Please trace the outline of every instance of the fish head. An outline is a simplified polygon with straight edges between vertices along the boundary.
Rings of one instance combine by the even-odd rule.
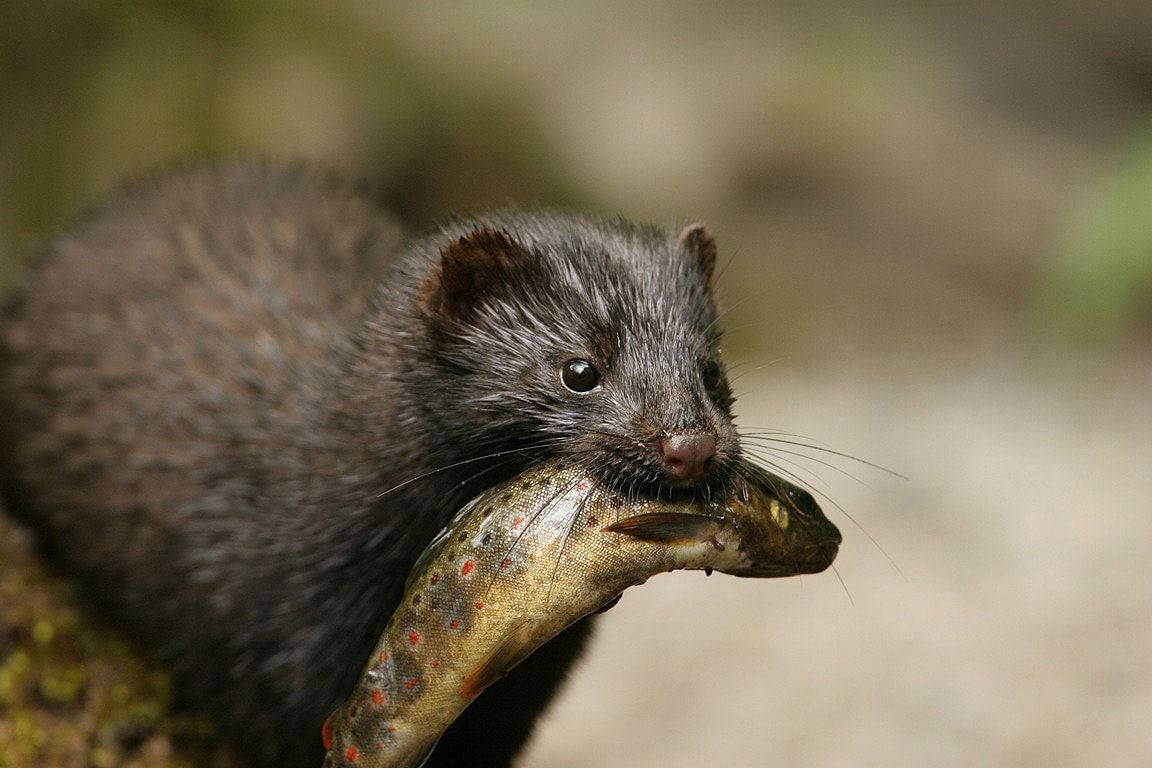
[[[741,557],[716,569],[733,575],[751,577],[773,577],[822,572],[829,567],[837,555],[842,538],[839,530],[825,515],[810,493],[801,488],[746,462],[743,478],[722,506],[720,513],[735,531],[736,545]]]
[[[632,503],[633,514],[605,526],[603,530],[664,547],[671,568],[713,570],[738,576],[767,578],[820,572],[830,567],[838,552],[842,536],[808,492],[755,466],[745,463],[741,469],[739,481],[723,496],[698,505],[673,502],[637,501]]]

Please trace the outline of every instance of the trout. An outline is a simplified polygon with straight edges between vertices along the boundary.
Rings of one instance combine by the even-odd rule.
[[[413,768],[427,759],[441,734],[482,691],[571,623],[613,602],[626,589],[660,573],[680,569],[700,569],[750,577],[776,577],[824,571],[836,556],[842,536],[806,491],[746,463],[729,493],[707,500],[627,500],[572,464],[545,464],[529,470],[467,503],[419,557],[410,575],[404,595],[347,702],[325,723],[326,768]]]

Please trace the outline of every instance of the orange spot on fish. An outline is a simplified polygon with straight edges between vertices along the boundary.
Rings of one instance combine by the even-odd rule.
[[[589,487],[588,486],[587,482],[583,481],[580,481],[577,485],[577,489],[581,491],[585,490]]]
[[[483,600],[477,600],[474,605],[477,610],[482,610],[485,606],[485,604]]]
[[[421,636],[418,631],[413,630],[409,634],[408,638],[411,645],[414,646],[418,644],[421,640]]]
[[[465,561],[461,568],[461,575],[467,576],[473,571],[474,567],[474,561],[470,559]]]
[[[357,748],[354,746],[350,746],[346,752],[346,757],[349,762],[354,763],[357,761],[359,754]]]
[[[373,689],[372,696],[373,702],[378,706],[382,706],[384,702],[384,694],[382,690],[378,687]]]
[[[500,569],[505,569],[512,564],[512,560],[510,558],[506,558],[500,562]]]
[[[417,685],[417,680],[414,678],[408,678],[405,683],[406,688],[410,690],[415,688]]]
[[[389,733],[393,733],[396,731],[396,727],[394,725],[390,724],[386,727]]]
[[[325,750],[327,751],[331,749],[332,741],[332,721],[336,713],[334,712],[327,717],[322,726],[321,733],[322,743]]]
[[[432,584],[437,584],[440,580],[440,575],[438,574],[433,574],[430,580]]]
[[[450,627],[453,629],[457,629],[461,626],[461,621],[459,618],[455,618],[450,621]]]
[[[439,659],[434,659],[430,661],[430,666],[435,669],[440,667],[440,663]]]
[[[524,521],[525,518],[522,516],[518,516],[511,522],[511,528],[514,529],[518,528]]]
[[[379,660],[382,664],[383,663],[387,662],[388,658],[388,653],[386,652],[382,652],[379,656]]]

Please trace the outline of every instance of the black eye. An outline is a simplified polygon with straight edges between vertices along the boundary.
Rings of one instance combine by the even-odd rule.
[[[580,393],[590,391],[598,386],[600,381],[600,375],[597,369],[588,361],[581,359],[574,359],[566,362],[562,369],[561,376],[564,386],[571,391]]]

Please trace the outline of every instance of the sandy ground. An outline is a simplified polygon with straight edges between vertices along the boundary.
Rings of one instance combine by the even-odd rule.
[[[818,465],[828,492],[878,541],[900,570],[844,514],[825,504],[847,539],[837,564],[846,589],[833,573],[769,583],[689,573],[667,575],[631,591],[602,621],[594,647],[543,725],[521,766],[1013,766],[1152,765],[1152,400],[1152,366],[1124,373],[1114,364],[1052,378],[1016,360],[976,369],[900,375],[858,368],[805,376],[774,368],[745,383],[743,422],[817,436],[840,448],[896,468],[911,478],[905,482],[839,459],[834,463],[868,482],[865,486]]]

